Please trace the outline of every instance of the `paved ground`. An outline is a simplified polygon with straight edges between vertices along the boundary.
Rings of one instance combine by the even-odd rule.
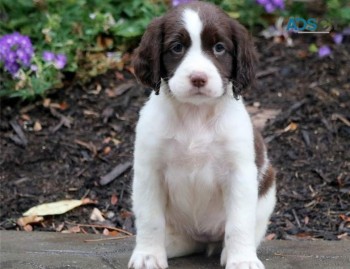
[[[0,269],[123,269],[127,268],[127,263],[134,244],[134,239],[113,240],[96,242],[84,242],[84,240],[102,238],[102,237],[91,235],[49,233],[34,232],[32,233],[5,231],[0,231],[1,246],[0,251]],[[263,244],[259,252],[259,256],[265,264],[267,269],[350,269],[350,241],[329,242],[327,241],[270,241]],[[200,255],[195,256],[171,260],[169,264],[169,269],[173,268],[190,269],[213,269],[220,268],[218,256],[210,258]]]

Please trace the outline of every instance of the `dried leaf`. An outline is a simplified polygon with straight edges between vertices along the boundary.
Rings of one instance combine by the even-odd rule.
[[[82,200],[64,200],[56,202],[48,203],[41,204],[31,208],[22,215],[27,216],[33,216],[58,215],[63,214],[71,210],[76,207],[83,205],[95,203],[93,204],[97,203],[96,202],[88,198],[86,198]]]
[[[276,234],[274,233],[270,233],[272,234],[268,234],[265,238],[265,240],[271,241],[272,240],[276,237]]]
[[[49,103],[49,107],[52,108],[58,109],[62,111],[66,110],[69,106],[68,103],[64,102],[60,102],[62,103]]]
[[[102,89],[101,83],[100,85],[99,82],[96,86],[96,92],[99,93]]]
[[[346,239],[350,239],[349,234],[346,232],[337,236],[338,239],[344,239],[342,240]]]
[[[102,213],[98,208],[94,208],[90,216],[90,220],[102,222],[106,220],[105,219],[102,214]]]
[[[61,102],[59,105],[59,109],[62,110],[67,110],[65,109],[69,108],[69,106],[67,102]]]
[[[308,56],[308,52],[305,50],[298,50],[297,53],[298,58],[303,59],[304,59]]]
[[[135,86],[135,81],[127,81],[125,82],[120,84],[116,87],[113,89],[107,89],[106,92],[107,96],[112,98],[118,96],[119,96],[123,94],[127,91],[131,89]]]
[[[100,35],[97,38],[97,46],[105,50],[106,49],[111,48],[113,45],[113,39],[109,37]]]
[[[342,219],[342,220],[346,222],[350,222],[350,216],[346,216],[345,214],[342,214],[338,216]]]
[[[120,80],[124,80],[125,78],[123,74],[124,73],[122,73],[118,71],[117,70],[115,74],[117,79]]]
[[[117,236],[121,234],[117,231],[109,231],[109,234],[107,235],[112,236]]]
[[[114,145],[119,146],[117,145],[121,144],[121,141],[117,139],[113,138],[112,137],[112,141]]]
[[[116,194],[112,194],[111,199],[111,205],[116,205],[118,202],[118,198]]]
[[[131,74],[135,74],[135,71],[133,67],[131,66],[126,66],[125,69],[126,70],[130,72]]]
[[[62,231],[61,233],[79,233],[81,230],[79,226],[75,226],[71,227],[67,230]]]
[[[43,101],[43,106],[47,108],[48,107],[49,107],[51,103],[51,99],[49,98],[45,98]]]
[[[96,86],[96,89],[88,92],[90,93],[91,94],[97,95],[101,92],[102,88],[101,84],[98,83]]]
[[[294,131],[298,128],[298,124],[293,122],[292,122],[282,131],[285,132]]]
[[[96,112],[91,110],[83,110],[83,114],[86,116],[92,116],[98,118],[99,116],[100,115]]]
[[[296,234],[297,239],[298,238],[305,239],[309,239],[313,238],[312,234],[307,232],[303,232]]]
[[[103,231],[103,235],[107,236],[110,235],[110,234],[109,230],[105,228]]]
[[[21,117],[22,120],[26,121],[30,121],[31,119],[29,115],[27,114],[22,114]]]
[[[102,143],[104,144],[108,144],[111,140],[111,137],[107,137],[105,138],[104,138]]]
[[[96,147],[91,141],[88,143],[85,142],[77,139],[75,139],[74,142],[79,145],[87,149],[92,152],[93,156],[96,156],[97,155],[97,151]]]
[[[42,130],[42,127],[39,121],[35,121],[33,128],[33,130],[37,132]]]
[[[122,209],[120,213],[120,217],[123,219],[129,218],[132,217],[133,213],[129,211]]]
[[[24,231],[28,232],[32,232],[33,231],[33,227],[29,224],[27,226],[26,224],[23,228]]]
[[[344,116],[340,114],[335,113],[333,114],[332,115],[332,119],[333,121],[338,120],[342,121],[343,123],[349,127],[350,127],[350,121]]]
[[[104,155],[108,155],[111,151],[111,147],[109,146],[108,146],[103,149],[103,153]]]
[[[17,224],[22,227],[23,227],[29,224],[34,223],[38,223],[44,220],[44,218],[42,217],[40,217],[36,215],[30,215],[32,216],[28,216],[22,217],[17,220]]]

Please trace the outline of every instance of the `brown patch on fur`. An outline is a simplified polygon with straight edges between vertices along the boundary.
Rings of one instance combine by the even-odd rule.
[[[263,138],[258,130],[254,128],[254,137],[255,155],[255,162],[259,171],[260,171],[264,163],[265,159],[264,152],[266,149]]]
[[[182,22],[176,20],[175,16],[170,16],[164,23],[164,28],[165,29],[163,36],[164,38],[162,52],[162,67],[164,71],[162,77],[166,82],[172,77],[185,56],[187,51],[191,45],[191,40],[189,34],[183,26]],[[184,48],[182,53],[174,53],[172,50],[174,46],[180,42]]]
[[[265,156],[264,152],[266,151],[266,147],[263,139],[260,133],[255,128],[254,130],[254,135],[255,157],[255,162],[257,166],[258,170],[258,176],[260,177],[262,172],[261,170],[265,162]],[[260,197],[266,194],[273,184],[275,179],[275,171],[271,164],[269,164],[269,165],[261,179],[259,183],[259,197]]]
[[[203,24],[203,30],[201,34],[202,44],[202,49],[211,59],[219,71],[224,81],[231,81],[233,85],[233,92],[236,98],[241,94],[243,90],[247,88],[254,83],[255,77],[255,68],[257,60],[256,52],[251,38],[246,29],[237,21],[231,18],[222,10],[218,7],[210,3],[200,2],[195,1],[181,7],[184,8],[190,8],[197,11]],[[224,43],[227,52],[221,56],[215,56],[213,52],[213,46],[219,42]]]
[[[233,91],[236,97],[241,94],[243,90],[244,90],[255,83],[255,78],[257,58],[256,52],[251,38],[246,29],[240,24],[236,21],[232,19],[231,24],[233,32],[235,47],[235,55],[233,65],[233,71],[232,75],[233,81]]]
[[[159,90],[161,78],[167,81],[171,78],[185,56],[191,44],[189,35],[184,27],[182,19],[184,9],[191,9],[197,12],[203,24],[203,29],[201,35],[203,52],[207,55],[218,69],[224,83],[232,82],[234,96],[237,98],[245,88],[249,87],[254,82],[255,76],[256,54],[252,41],[246,29],[236,21],[232,19],[224,12],[219,8],[212,4],[203,2],[192,2],[192,3],[181,5],[173,9],[163,16],[152,21],[148,27],[143,37],[139,46],[135,51],[134,65],[136,77],[146,86]],[[226,50],[224,54],[220,55],[215,55],[213,49],[217,42],[223,43]],[[172,50],[176,43],[181,43],[184,47],[184,51],[180,54],[174,54]]]
[[[160,53],[162,45],[162,30],[163,18],[157,18],[152,21],[149,25],[145,33],[142,38],[139,47],[135,51],[133,62],[134,67],[136,76],[142,84],[148,87],[158,90],[160,86],[161,70]]]
[[[259,197],[265,195],[272,186],[275,180],[275,176],[276,174],[275,170],[272,166],[271,164],[270,164],[259,185]]]

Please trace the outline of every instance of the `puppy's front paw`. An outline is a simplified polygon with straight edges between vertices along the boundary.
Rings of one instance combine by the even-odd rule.
[[[163,269],[168,268],[167,258],[166,255],[165,250],[163,251],[150,250],[142,251],[135,249],[130,259],[128,266],[128,268],[141,269]]]
[[[225,268],[228,269],[266,269],[260,260],[255,260],[257,261],[245,261],[235,262],[227,264]]]
[[[226,265],[225,269],[265,269],[265,267],[261,261],[259,260],[255,254],[249,255],[239,255],[237,254],[233,256],[229,257],[227,253],[226,248],[224,248],[221,254],[221,264],[222,266]]]

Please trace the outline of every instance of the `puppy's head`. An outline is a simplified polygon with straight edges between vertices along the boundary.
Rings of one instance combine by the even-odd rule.
[[[135,54],[134,63],[135,73],[138,79],[146,86],[159,90],[161,79],[165,81],[171,94],[178,100],[182,102],[200,103],[209,101],[220,97],[226,94],[227,86],[231,83],[235,98],[251,84],[255,76],[254,68],[256,59],[253,45],[245,28],[214,5],[202,2],[194,2],[187,5],[182,5],[172,10],[165,15],[152,21],[148,27]]]

